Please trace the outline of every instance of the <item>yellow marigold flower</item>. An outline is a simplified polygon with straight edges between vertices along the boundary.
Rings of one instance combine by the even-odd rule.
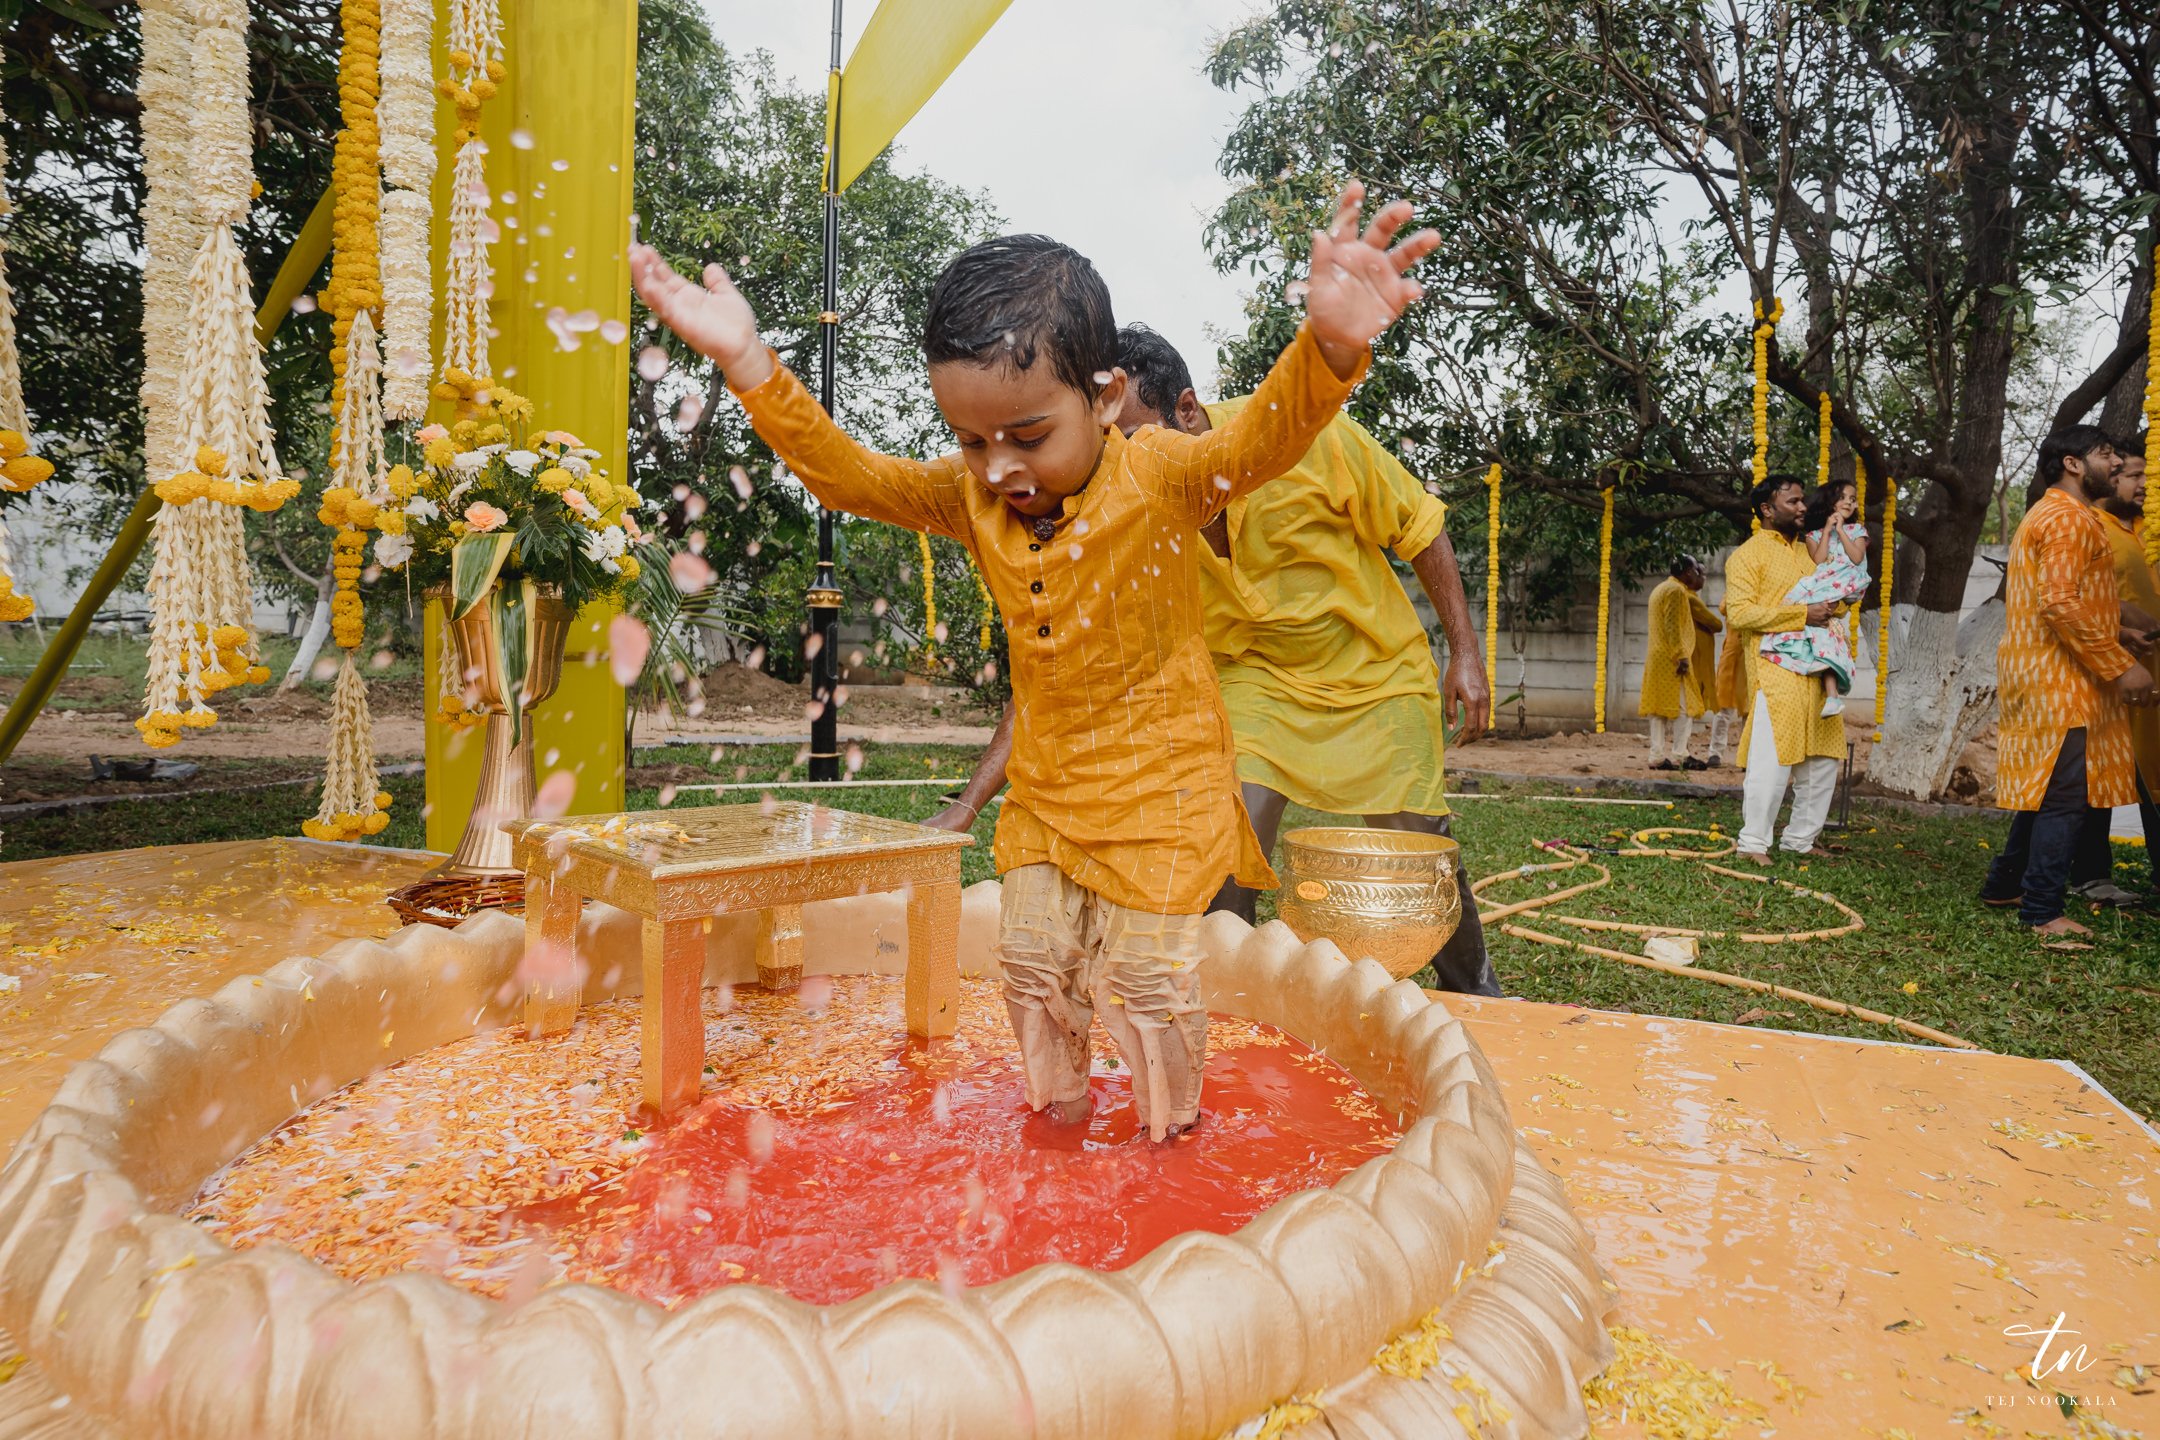
[[[560,494],[575,483],[575,478],[565,469],[558,467],[550,467],[539,474],[537,481],[541,488],[551,493]]]
[[[394,798],[389,791],[377,791],[373,798],[373,803],[378,811],[385,811],[391,809],[394,803]]]
[[[533,403],[528,398],[506,392],[498,392],[495,403],[498,410],[508,420],[520,423],[530,421],[534,413]]]
[[[595,473],[588,476],[581,488],[589,500],[599,509],[607,509],[614,501],[614,488],[601,474]]]
[[[245,679],[248,684],[259,685],[267,682],[272,677],[268,666],[254,665],[247,668],[245,672]]]
[[[210,636],[212,643],[219,648],[228,650],[236,648],[246,643],[248,636],[247,630],[240,626],[228,624],[218,626],[213,629]]]
[[[50,462],[40,457],[24,454],[6,460],[0,469],[10,487],[19,490],[26,490],[50,477],[54,472],[54,467]]]
[[[369,835],[379,834],[388,827],[390,817],[385,813],[378,811],[377,813],[367,816],[361,821],[360,828]]]
[[[390,467],[387,478],[387,483],[393,496],[401,500],[408,499],[416,492],[419,482],[417,477],[409,466],[401,464]]]
[[[0,596],[0,620],[9,621],[17,621],[29,618],[35,609],[34,602],[28,597],[11,594]]]
[[[22,432],[10,429],[0,429],[0,459],[11,459],[26,453],[28,446],[28,439]]]
[[[218,718],[214,711],[206,708],[197,708],[184,713],[180,717],[180,724],[187,728],[208,728],[214,725]]]
[[[403,511],[392,509],[379,510],[376,519],[376,526],[385,535],[396,535],[406,533],[407,519]]]
[[[507,443],[509,437],[507,428],[498,422],[488,425],[479,431],[477,437],[478,443],[482,446]]]
[[[442,438],[431,442],[425,448],[425,458],[428,464],[437,468],[449,467],[459,450],[450,438]]]
[[[218,450],[208,445],[198,446],[194,456],[195,468],[206,475],[221,476],[225,474],[227,465],[226,457]]]
[[[633,556],[625,555],[618,559],[621,577],[625,581],[634,581],[641,572],[641,566]]]

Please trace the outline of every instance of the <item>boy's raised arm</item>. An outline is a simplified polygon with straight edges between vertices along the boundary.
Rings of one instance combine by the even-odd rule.
[[[966,525],[958,462],[948,459],[928,463],[880,454],[848,437],[761,339],[751,307],[719,265],[707,265],[702,287],[677,274],[650,246],[632,245],[631,266],[638,293],[656,317],[699,352],[716,363],[759,434],[823,506],[909,528],[957,537]]]
[[[1355,181],[1344,190],[1329,229],[1313,232],[1304,324],[1252,398],[1228,424],[1193,438],[1169,430],[1149,432],[1148,447],[1160,456],[1164,485],[1203,524],[1226,504],[1292,468],[1337,411],[1369,363],[1369,346],[1424,290],[1405,273],[1438,245],[1438,233],[1425,229],[1393,244],[1412,207],[1400,200],[1383,207],[1361,235],[1357,229],[1364,188]]]

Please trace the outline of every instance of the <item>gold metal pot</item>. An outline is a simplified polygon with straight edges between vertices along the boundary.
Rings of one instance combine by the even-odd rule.
[[[485,597],[462,618],[448,621],[446,626],[468,707],[487,712],[480,773],[468,823],[452,855],[431,876],[499,877],[517,874],[513,841],[501,824],[531,815],[536,790],[532,710],[552,694],[559,682],[567,634],[574,612],[555,593],[541,592],[533,613],[534,661],[524,688],[523,740],[513,746],[504,678],[497,643],[494,605]],[[429,592],[448,611],[448,590],[440,587]]]
[[[1352,960],[1370,956],[1400,980],[1422,969],[1453,934],[1462,916],[1458,884],[1459,846],[1452,839],[1435,835],[1357,827],[1307,827],[1292,830],[1284,836],[1285,873],[1277,913],[1303,940],[1330,939]]]

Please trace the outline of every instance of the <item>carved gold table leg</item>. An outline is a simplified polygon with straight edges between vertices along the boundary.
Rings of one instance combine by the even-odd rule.
[[[526,877],[525,940],[528,956],[546,952],[540,967],[544,975],[558,978],[531,983],[525,1001],[525,1017],[529,1036],[535,1038],[567,1031],[573,1023],[583,987],[574,964],[576,933],[584,897],[549,876],[544,858]]]
[[[701,995],[705,957],[704,930],[698,919],[659,921],[644,919],[642,927],[644,993],[642,1003],[642,1073],[644,1101],[663,1114],[697,1100],[703,1066],[704,1042]]]
[[[770,906],[759,913],[756,953],[756,963],[762,988],[775,991],[795,989],[802,979],[803,917],[800,903]]]
[[[957,878],[914,885],[907,904],[908,946],[904,1009],[909,1034],[926,1038],[947,1037],[956,1030],[958,993],[957,946],[961,907],[961,886]]]

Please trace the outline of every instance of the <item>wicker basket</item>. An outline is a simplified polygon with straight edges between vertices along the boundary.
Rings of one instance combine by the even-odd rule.
[[[451,929],[484,909],[523,910],[524,901],[524,880],[521,874],[495,877],[448,876],[424,879],[390,893],[385,900],[404,924],[424,923]]]

